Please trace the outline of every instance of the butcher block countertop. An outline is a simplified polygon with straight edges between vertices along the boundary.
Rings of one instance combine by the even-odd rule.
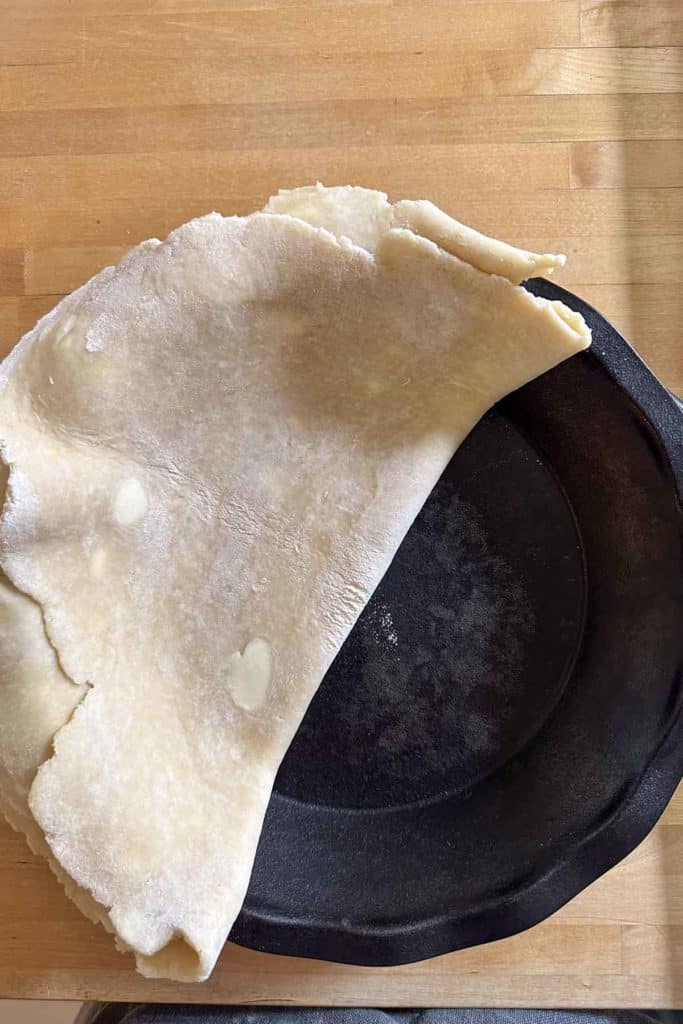
[[[558,279],[613,319],[667,385],[683,394],[683,1],[667,0],[240,0],[0,0],[0,342],[3,352],[63,295],[139,241],[210,210],[244,213],[261,205],[276,188],[313,182],[365,184],[399,197],[428,197],[470,225],[531,249],[566,252],[570,260]],[[199,987],[143,980],[114,948],[111,938],[80,915],[21,837],[0,825],[0,997],[115,1000],[384,1005],[683,1006],[683,793],[681,789],[656,829],[633,854],[550,919],[515,938],[392,970],[359,968],[258,954],[228,945],[209,983]]]

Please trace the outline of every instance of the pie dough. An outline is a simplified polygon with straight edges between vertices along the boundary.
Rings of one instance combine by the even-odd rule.
[[[24,338],[0,368],[0,441],[10,474],[0,531],[0,801],[10,821],[48,861],[85,914],[109,927],[146,976],[196,980],[207,978],[241,907],[276,770],[322,678],[459,442],[495,400],[590,344],[590,332],[579,315],[516,286],[528,274],[550,272],[563,258],[525,253],[465,228],[427,202],[389,204],[381,192],[313,187],[274,196],[264,211],[242,219],[211,214],[179,227],[164,242],[149,240],[65,299]]]

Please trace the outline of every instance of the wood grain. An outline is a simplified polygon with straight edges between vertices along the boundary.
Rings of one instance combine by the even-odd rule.
[[[683,141],[617,141],[572,143],[570,149],[570,178],[572,187],[595,188],[683,188]]]
[[[575,0],[556,0],[552,3],[497,2],[458,5],[455,14],[450,4],[417,0],[392,7],[337,5],[328,8],[323,18],[312,17],[310,6],[289,7],[286,18],[276,9],[191,12],[179,19],[175,16],[143,14],[78,18],[78,31],[82,33],[84,62],[99,59],[103,53],[114,56],[119,52],[146,60],[159,57],[184,59],[188,46],[205,57],[227,58],[234,52],[260,59],[263,54],[308,52],[314,50],[367,54],[368,48],[381,52],[451,49],[519,49],[524,47],[570,45],[580,41]]]
[[[572,48],[521,50],[439,50],[378,53],[370,64],[364,54],[308,51],[297,55],[295,67],[288,54],[262,54],[258,61],[239,55],[229,62],[215,57],[182,62],[161,58],[147,65],[123,55],[115,63],[107,62],[107,74],[103,76],[100,64],[0,66],[0,110],[23,110],[131,108],[196,104],[275,103],[286,97],[289,102],[305,102],[314,93],[319,101],[377,99],[377,75],[391,82],[392,97],[401,99],[517,95],[623,94],[680,92],[683,84],[683,63],[675,47],[613,48]]]
[[[339,175],[379,186],[391,176],[394,192],[404,194],[442,186],[447,181],[472,191],[484,184],[504,188],[513,180],[524,181],[526,188],[566,188],[568,179],[568,144],[459,144],[449,145],[347,147],[341,155],[330,147],[297,150],[293,153],[279,149],[243,151],[169,151],[154,153],[39,156],[0,158],[0,200],[20,199],[26,202],[56,202],[73,195],[90,202],[141,199],[155,195],[203,198],[208,203],[234,189],[244,193],[243,182],[251,176],[254,190],[267,195],[275,189],[315,177],[326,179]]]
[[[484,139],[497,143],[513,143],[616,139],[678,139],[683,118],[683,94],[642,94],[631,97],[625,108],[619,95],[502,96],[491,98],[420,99],[378,98],[373,100],[282,102],[262,104],[197,105],[162,107],[1,112],[0,117],[0,153],[5,156],[60,155],[185,151],[190,150],[249,151],[271,147],[286,150],[320,147],[345,148],[372,145],[402,145],[467,143]]]
[[[182,221],[215,208],[228,213],[252,210],[277,188],[320,180],[359,182],[401,196],[427,196],[469,223],[532,249],[567,252],[570,261],[556,277],[611,317],[667,384],[683,393],[683,5],[678,0],[209,0],[0,0],[0,354],[66,293],[148,235],[163,235]],[[627,858],[540,926],[507,940],[409,966],[375,970],[262,955],[228,945],[210,982],[194,987],[142,980],[101,930],[88,923],[69,903],[45,865],[30,855],[22,838],[0,825],[0,996],[351,1005],[683,1006],[683,787],[651,835]]]
[[[617,284],[629,286],[633,284],[677,284],[683,281],[683,237],[665,234],[651,236],[626,234],[604,236],[590,235],[569,237],[525,237],[524,242],[534,251],[552,252],[562,249],[568,257],[566,266],[554,274],[554,281],[573,290],[585,282],[593,284]]]
[[[607,45],[634,46],[683,45],[683,7],[678,0],[581,0],[581,42],[594,46]]]
[[[12,295],[22,291],[24,286],[24,266],[25,254],[22,248],[16,249],[0,249],[0,295]]]

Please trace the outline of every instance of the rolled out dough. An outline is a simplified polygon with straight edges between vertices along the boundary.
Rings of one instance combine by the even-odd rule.
[[[244,899],[261,826],[277,768],[318,685],[455,448],[494,401],[590,343],[583,319],[559,304],[537,299],[516,285],[528,273],[550,272],[562,258],[525,253],[475,233],[426,203],[389,204],[381,192],[315,187],[274,196],[265,211],[240,219],[211,214],[137,247],[115,268],[107,268],[56,307],[21,342],[0,368],[0,440],[10,474],[0,531],[0,801],[9,819],[48,860],[82,910],[114,931],[120,948],[133,950],[142,974],[190,980],[207,978]]]

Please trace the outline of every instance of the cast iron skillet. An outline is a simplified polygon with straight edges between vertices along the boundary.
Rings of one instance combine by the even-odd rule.
[[[511,935],[544,919],[633,849],[654,825],[683,774],[683,577],[681,571],[681,494],[683,490],[683,413],[616,330],[583,301],[545,281],[533,280],[529,289],[579,310],[593,329],[593,347],[508,397],[482,420],[452,460],[320,688],[277,777],[245,906],[230,937],[259,950],[369,965],[399,964]]]

